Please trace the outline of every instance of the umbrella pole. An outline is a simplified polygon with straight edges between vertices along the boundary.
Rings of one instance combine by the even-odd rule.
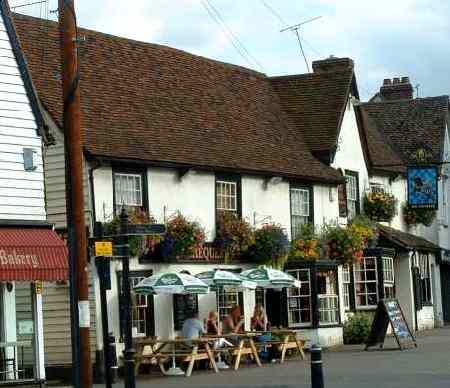
[[[222,326],[220,320],[219,300],[219,287],[217,287],[216,292],[216,306],[218,318],[218,328]],[[229,366],[223,361],[221,356],[221,352],[218,352],[218,360],[217,364],[216,364],[219,369],[229,369]],[[218,345],[218,343],[215,344]]]

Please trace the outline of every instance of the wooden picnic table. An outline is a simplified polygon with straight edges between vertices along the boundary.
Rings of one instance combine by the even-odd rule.
[[[208,339],[201,338],[195,339],[184,339],[180,338],[172,339],[164,339],[152,337],[148,338],[135,340],[136,354],[136,374],[140,366],[147,359],[151,363],[158,364],[163,374],[167,374],[163,364],[172,357],[173,359],[177,358],[184,362],[189,362],[185,375],[187,377],[191,376],[193,368],[195,362],[201,360],[208,360],[216,373],[218,373],[218,369],[214,359],[214,355],[210,347]],[[150,350],[148,353],[144,350],[150,346]]]
[[[304,338],[298,338],[296,330],[282,329],[275,329],[270,331],[271,335],[280,338],[278,345],[277,343],[279,349],[281,353],[280,363],[284,363],[287,350],[292,349],[297,349],[303,361],[305,359],[304,348],[306,341]],[[276,341],[268,341],[271,343],[276,344]]]
[[[252,357],[260,368],[262,366],[254,340],[254,338],[258,336],[258,333],[254,332],[247,332],[243,333],[234,333],[218,335],[206,335],[201,337],[210,341],[223,338],[232,342],[238,342],[234,347],[224,347],[223,349],[219,349],[216,351],[227,351],[231,356],[235,357],[234,364],[234,370],[238,370],[240,365],[241,360],[244,355]]]

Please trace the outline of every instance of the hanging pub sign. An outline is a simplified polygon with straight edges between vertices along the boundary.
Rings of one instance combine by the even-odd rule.
[[[434,165],[429,165],[427,166],[412,166],[408,167],[407,172],[408,198],[408,204],[413,208],[417,208],[438,209],[438,167]]]

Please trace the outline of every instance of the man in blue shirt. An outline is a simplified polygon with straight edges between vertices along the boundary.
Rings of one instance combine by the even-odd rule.
[[[198,317],[198,313],[194,313],[191,317],[184,321],[182,329],[182,337],[185,339],[189,340],[193,339],[198,338],[202,335],[205,334],[204,326],[202,322],[200,321]]]

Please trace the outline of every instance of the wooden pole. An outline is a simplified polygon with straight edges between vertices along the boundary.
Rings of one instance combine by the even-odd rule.
[[[59,0],[59,14],[60,36],[62,67],[62,78],[64,109],[64,128],[66,172],[66,199],[70,265],[72,332],[72,347],[74,379],[73,384],[75,388],[92,388],[92,367],[90,351],[90,319],[86,233],[84,214],[83,164],[80,94],[79,85],[78,42],[75,7],[73,0]]]

